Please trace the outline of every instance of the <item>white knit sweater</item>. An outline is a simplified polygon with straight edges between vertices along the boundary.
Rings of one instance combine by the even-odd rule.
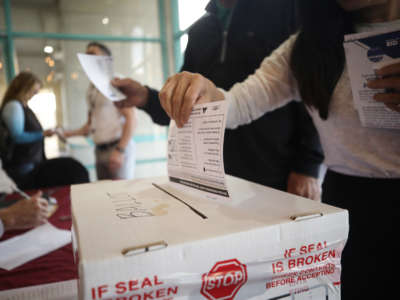
[[[325,155],[325,163],[329,169],[343,174],[356,176],[380,178],[400,178],[400,130],[364,128],[361,125],[357,111],[355,110],[348,73],[345,69],[335,89],[330,103],[328,120],[324,121],[319,117],[318,110],[308,109],[319,134]],[[292,99],[300,99],[298,88],[289,65],[290,55],[296,36],[292,36],[267,58],[265,58],[258,70],[244,81],[233,86],[229,92],[224,91],[225,97],[229,102],[228,111],[227,128],[233,128],[248,123],[260,117],[265,113],[286,105]]]

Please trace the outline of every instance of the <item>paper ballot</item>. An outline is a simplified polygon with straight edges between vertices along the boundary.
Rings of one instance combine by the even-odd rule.
[[[61,230],[48,223],[47,223],[20,235],[2,242],[0,242],[0,268],[8,270],[11,270],[27,262],[51,252],[66,245],[71,242],[71,232],[66,230]]]
[[[344,45],[348,70],[350,77],[354,102],[355,107],[358,111],[361,122],[363,127],[379,128],[400,129],[400,119],[398,113],[389,109],[384,104],[374,101],[373,96],[377,93],[385,92],[383,90],[369,89],[366,85],[368,80],[376,78],[375,71],[383,66],[400,62],[400,26],[395,27],[389,28],[383,30],[356,34],[346,35]]]
[[[226,122],[227,105],[225,101],[195,105],[188,122],[182,128],[177,128],[175,122],[171,120],[168,139],[168,175],[171,182],[179,183],[197,190],[208,198],[215,199],[229,199],[225,176],[223,160],[223,145]]]
[[[82,67],[87,75],[89,79],[98,90],[107,98],[113,101],[118,101],[122,100],[126,98],[119,90],[112,86],[110,82],[114,77],[113,62],[113,58],[109,56],[87,55],[87,54],[78,53],[77,55]]]

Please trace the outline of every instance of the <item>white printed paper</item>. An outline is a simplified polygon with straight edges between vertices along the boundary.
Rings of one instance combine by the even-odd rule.
[[[361,122],[363,127],[379,128],[400,129],[400,120],[399,113],[391,110],[382,103],[376,102],[372,97],[377,93],[386,92],[382,90],[370,89],[366,86],[368,80],[376,78],[375,71],[383,66],[400,62],[400,27],[378,31],[347,35],[345,37],[344,47],[346,55],[347,65],[351,83],[355,107],[358,111]]]
[[[220,101],[197,105],[194,107],[188,122],[181,128],[177,128],[175,122],[171,121],[168,140],[168,175],[171,182],[179,183],[196,189],[203,193],[207,198],[216,199],[229,199],[229,195],[226,184],[223,160],[223,146],[226,118],[227,107],[225,101]]]
[[[20,235],[2,242],[0,242],[0,268],[8,270],[11,270],[27,262],[51,252],[66,245],[71,242],[71,232],[66,230],[61,230],[48,223],[47,223]]]
[[[113,101],[118,101],[122,100],[127,97],[117,89],[111,85],[111,81],[114,77],[113,62],[113,58],[110,56],[91,55],[79,53],[77,55],[82,67],[87,75],[89,79],[98,90],[107,98]]]

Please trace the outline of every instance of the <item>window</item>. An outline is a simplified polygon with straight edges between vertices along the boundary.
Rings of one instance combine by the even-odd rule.
[[[36,115],[39,121],[44,129],[53,129],[57,126],[56,113],[56,98],[54,93],[50,90],[42,90],[29,101],[28,105]],[[58,142],[57,137],[53,136],[45,139],[45,150],[47,158],[51,158],[58,157],[60,154]]]
[[[210,0],[195,0],[197,1],[189,0],[179,0],[178,4],[179,6],[179,28],[182,32],[183,31],[185,30],[197,20],[205,13],[205,9],[209,1]]]
[[[175,58],[175,71],[179,71],[183,63],[183,56],[187,45],[188,39],[187,31],[190,26],[202,16],[206,13],[205,9],[209,1],[210,0],[198,0],[194,1],[186,0],[178,0],[176,10],[178,11],[176,23],[174,36]]]

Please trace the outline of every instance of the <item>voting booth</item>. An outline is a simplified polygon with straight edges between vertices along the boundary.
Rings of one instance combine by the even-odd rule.
[[[167,177],[77,185],[71,188],[73,224],[73,242],[79,270],[79,299],[127,299],[131,300],[166,299],[227,299],[264,299],[340,299],[341,253],[345,245],[348,234],[348,211],[269,188],[227,175],[227,182],[231,198],[226,200],[208,200],[187,188],[182,189],[170,182]]]

